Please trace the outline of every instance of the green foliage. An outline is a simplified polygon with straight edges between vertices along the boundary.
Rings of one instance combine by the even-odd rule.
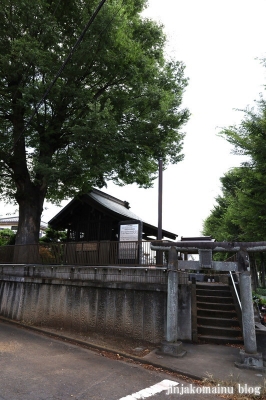
[[[0,246],[9,245],[13,245],[15,242],[15,234],[12,230],[8,229],[1,229],[0,232]]]
[[[253,304],[257,306],[266,306],[266,298],[259,293],[258,293],[257,289],[256,292],[253,292]]]
[[[110,179],[121,185],[135,182],[143,187],[150,187],[157,174],[157,159],[162,156],[165,165],[181,161],[183,157],[181,153],[184,134],[181,129],[188,119],[189,111],[181,108],[182,96],[187,83],[182,62],[167,60],[164,55],[165,37],[161,26],[151,20],[142,18],[141,13],[146,4],[146,0],[107,1],[103,7],[40,107],[39,103],[79,37],[98,4],[98,0],[85,1],[47,0],[1,0],[0,8],[0,197],[13,200],[19,204],[20,220],[17,236],[17,243],[35,243],[38,239],[39,222],[45,198],[55,202],[90,190],[93,186],[103,187]],[[37,115],[31,118],[34,109]]]
[[[57,231],[49,227],[46,230],[45,235],[38,241],[41,243],[58,242],[62,242],[66,241],[67,237],[67,235],[65,231]]]
[[[233,241],[238,239],[241,233],[240,228],[237,223],[234,217],[234,208],[237,204],[236,197],[241,183],[242,175],[242,169],[235,168],[227,173],[225,176],[220,179],[222,184],[222,196],[218,196],[216,199],[216,204],[209,217],[204,221],[203,230],[203,235],[210,235],[218,241]]]
[[[266,288],[257,288],[256,290],[256,294],[263,296],[266,296]]]
[[[260,301],[261,303],[265,308],[266,304],[266,298],[264,298],[260,297]]]
[[[211,235],[220,241],[262,241],[266,240],[266,104],[262,97],[257,103],[257,109],[246,110],[244,118],[239,126],[235,126],[224,129],[221,133],[234,147],[235,153],[247,156],[246,161],[241,164],[241,167],[232,169],[221,178],[222,186],[222,195],[216,199],[216,204],[210,215],[204,222],[203,232],[207,235]]]
[[[125,1],[121,3],[114,0],[106,3],[32,121],[21,136],[22,131],[37,105],[42,95],[46,91],[97,5],[98,1],[85,2],[80,0],[74,2],[46,0],[2,0],[0,6],[0,79],[1,85],[0,108],[0,165],[2,170],[0,191],[4,197],[15,197],[18,202],[25,194],[18,193],[22,181],[29,179],[34,186],[45,191],[47,199],[58,200],[74,195],[79,191],[86,191],[93,186],[103,186],[110,178],[119,184],[136,182],[143,187],[150,186],[157,170],[157,158],[162,155],[166,164],[170,162],[176,163],[182,159],[181,153],[183,134],[179,129],[188,120],[188,111],[180,108],[183,91],[187,84],[182,63],[166,60],[164,56],[165,37],[161,26],[150,20],[141,18],[140,14],[146,2],[142,0]]]

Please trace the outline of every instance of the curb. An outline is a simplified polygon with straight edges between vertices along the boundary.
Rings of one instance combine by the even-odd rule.
[[[167,371],[178,374],[191,379],[196,380],[203,381],[202,377],[195,375],[176,369],[151,361],[126,353],[106,347],[102,346],[76,339],[63,335],[48,331],[47,330],[32,326],[0,316],[0,321],[6,323],[12,324],[17,326],[23,328],[30,330],[34,332],[40,333],[58,340],[65,341],[69,342],[71,344],[78,345],[93,351],[93,350],[104,351],[121,356],[122,357],[127,360],[132,360],[137,363],[142,364],[149,365],[155,368],[158,368],[162,370]]]

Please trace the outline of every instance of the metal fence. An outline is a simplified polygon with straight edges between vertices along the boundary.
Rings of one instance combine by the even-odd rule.
[[[45,265],[76,265],[99,266],[117,265],[122,266],[145,266],[149,267],[156,266],[167,266],[167,251],[155,251],[150,248],[150,242],[143,241],[141,242],[121,242],[101,241],[99,242],[82,242],[60,243],[53,243],[30,245],[0,246],[0,264],[33,264],[33,263]]]

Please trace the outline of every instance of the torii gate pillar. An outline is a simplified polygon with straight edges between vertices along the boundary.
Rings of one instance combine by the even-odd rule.
[[[244,350],[240,350],[240,363],[236,362],[235,365],[239,368],[260,370],[265,370],[263,362],[262,354],[257,352],[256,336],[254,314],[252,297],[251,280],[250,271],[244,271],[240,273],[240,291],[242,310],[242,323],[244,343]]]
[[[178,271],[177,273],[178,265],[177,252],[175,247],[171,247],[169,251],[168,272],[168,280],[167,303],[167,310],[166,333],[166,340],[162,342],[160,351],[158,352],[176,357],[182,357],[187,353],[183,348],[182,342],[178,341],[177,333],[178,331]]]

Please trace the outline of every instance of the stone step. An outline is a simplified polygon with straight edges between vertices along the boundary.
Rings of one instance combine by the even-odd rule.
[[[212,310],[217,310],[217,311],[221,310],[226,311],[235,311],[235,307],[233,301],[229,304],[230,303],[223,304],[225,303],[220,303],[202,302],[198,302],[197,300],[197,308]]]
[[[201,290],[224,291],[229,291],[230,293],[230,289],[229,285],[224,284],[210,283],[197,283],[196,286],[196,290]]]
[[[242,332],[240,328],[218,327],[212,326],[198,325],[197,332],[198,330],[198,334],[205,335],[225,337],[234,337],[232,338],[238,337],[242,337]]]
[[[198,341],[202,343],[206,343],[223,344],[243,344],[243,338],[241,337],[232,337],[220,336],[202,335],[198,335]]]
[[[197,323],[198,341],[204,343],[229,344],[243,344],[242,331],[237,316],[233,299],[229,285],[212,283],[208,283],[197,283],[196,289],[197,309]]]
[[[230,290],[215,290],[201,289],[197,289],[196,291],[196,295],[203,296],[210,296],[227,297],[231,297],[232,295]]]
[[[206,316],[198,316],[197,319],[197,323],[200,325],[216,326],[225,327],[240,327],[240,325],[238,320],[236,317],[236,313],[235,315],[234,313],[235,317],[231,318],[217,317],[210,317],[209,314]]]
[[[217,310],[205,308],[201,308],[200,305],[197,309],[197,316],[202,317],[210,317],[210,316],[214,318],[224,318],[228,319],[233,318],[237,318],[237,314],[235,310],[235,309],[232,308],[229,312],[229,310],[220,310],[222,309]]]
[[[196,297],[197,299],[197,303],[200,302],[208,303],[206,302],[214,303],[231,304],[233,303],[233,299],[232,296],[227,297],[223,296],[221,296],[215,295],[217,296],[211,295],[198,295],[198,293]]]

